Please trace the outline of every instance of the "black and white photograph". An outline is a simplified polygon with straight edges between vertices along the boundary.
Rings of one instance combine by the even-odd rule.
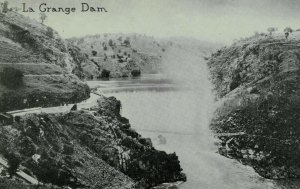
[[[0,189],[300,189],[300,0],[0,0]]]

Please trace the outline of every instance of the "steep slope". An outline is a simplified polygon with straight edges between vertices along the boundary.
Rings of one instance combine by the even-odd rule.
[[[93,64],[77,49],[63,40],[59,36],[53,29],[14,12],[10,11],[6,13],[0,13],[0,74],[1,78],[0,87],[0,112],[37,106],[43,106],[58,105],[64,103],[74,103],[85,99],[89,97],[89,90],[88,86],[81,82],[72,72],[80,76],[87,74],[83,69],[94,69]],[[14,75],[19,77],[10,77],[10,75]],[[89,63],[93,66],[88,67]]]
[[[0,153],[9,160],[17,157],[21,162],[22,168],[27,173],[37,178],[41,182],[54,184],[58,186],[69,186],[73,188],[113,188],[117,189],[126,188],[149,188],[164,182],[171,182],[186,179],[179,164],[178,157],[174,154],[167,154],[163,152],[155,150],[152,146],[151,140],[143,138],[131,128],[127,119],[120,116],[121,103],[113,97],[107,98],[102,97],[98,99],[98,104],[89,111],[75,111],[63,114],[42,114],[40,115],[30,114],[20,118],[14,125],[0,128]]]
[[[264,177],[276,179],[283,178],[300,178],[300,126],[300,73],[299,69],[300,65],[300,41],[296,39],[291,40],[287,40],[283,38],[277,38],[260,36],[243,40],[236,43],[229,47],[221,49],[212,55],[208,63],[211,73],[211,79],[215,87],[216,93],[219,99],[220,105],[212,122],[211,126],[217,133],[220,139],[220,153],[229,157],[235,158],[254,167],[256,171]]]

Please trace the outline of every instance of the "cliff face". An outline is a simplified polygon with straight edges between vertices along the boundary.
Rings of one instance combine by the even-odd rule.
[[[211,79],[218,97],[221,105],[217,110],[211,125],[212,129],[216,131],[220,139],[219,151],[223,155],[237,159],[254,167],[257,172],[264,177],[276,179],[281,178],[300,178],[300,166],[299,162],[300,154],[300,83],[300,73],[299,69],[300,65],[300,41],[296,40],[275,39],[271,37],[256,37],[238,42],[229,47],[221,49],[212,55],[208,63],[211,73]]]
[[[168,154],[154,149],[150,140],[143,138],[131,128],[127,119],[120,116],[121,103],[113,97],[107,98],[102,97],[98,100],[98,104],[89,111],[74,111],[66,114],[52,115],[45,114],[37,115],[33,114],[22,117],[13,126],[1,127],[0,154],[13,154],[7,157],[14,156],[21,160],[21,169],[30,175],[37,178],[41,182],[54,184],[58,186],[69,186],[77,188],[131,188],[135,187],[140,188],[148,188],[164,182],[171,182],[181,180],[185,180],[185,176],[181,172],[178,157],[174,154]]]
[[[81,101],[89,97],[89,91],[88,86],[81,82],[72,72],[80,76],[84,74],[85,64],[93,64],[83,58],[77,57],[85,57],[80,52],[70,53],[74,48],[62,39],[59,36],[52,28],[48,27],[14,12],[10,11],[6,13],[0,13],[0,74],[1,78],[0,87],[0,111],[5,111],[25,108],[37,106],[50,106],[58,105],[64,102],[69,103]],[[8,76],[14,74],[19,76],[15,78]],[[18,78],[18,85],[13,84]],[[92,67],[87,66],[89,70]]]

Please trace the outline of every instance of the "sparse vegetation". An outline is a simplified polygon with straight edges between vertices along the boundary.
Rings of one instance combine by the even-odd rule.
[[[208,63],[211,74],[211,80],[214,85],[216,93],[225,102],[215,111],[215,116],[211,123],[211,128],[218,133],[244,133],[233,136],[219,136],[219,153],[228,157],[237,159],[245,164],[252,166],[261,176],[273,179],[300,178],[299,149],[300,134],[298,126],[300,124],[299,115],[300,100],[299,99],[299,83],[298,56],[300,52],[296,40],[291,40],[282,44],[282,39],[266,37],[267,38],[257,38],[245,39],[236,43],[229,47],[223,48],[212,55]],[[292,31],[287,28],[287,32]],[[289,44],[289,48],[285,47]]]
[[[40,15],[39,19],[41,20],[41,23],[42,25],[47,18],[47,15],[44,13],[40,13]]]

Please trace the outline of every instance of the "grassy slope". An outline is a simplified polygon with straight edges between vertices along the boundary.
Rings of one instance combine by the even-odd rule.
[[[132,70],[141,70],[142,73],[159,73],[163,71],[164,58],[168,56],[168,50],[176,48],[188,50],[195,53],[199,53],[200,52],[206,55],[213,49],[221,45],[200,41],[193,39],[179,37],[177,38],[171,38],[161,39],[139,34],[98,34],[100,35],[88,36],[77,38],[68,39],[71,43],[80,47],[83,52],[89,55],[90,59],[94,61],[97,64],[100,71],[104,69],[111,71],[111,76],[114,77],[130,76]],[[125,58],[129,55],[130,61],[124,62],[119,62],[118,55]],[[125,39],[129,39],[130,45],[126,46],[123,44]],[[93,55],[91,51],[96,51],[98,55]],[[113,45],[108,45],[111,39]],[[125,52],[128,55],[124,55]],[[180,57],[180,54],[176,55]]]
[[[75,59],[69,52],[67,43],[59,37],[55,30],[50,36],[48,27],[14,12],[9,12],[5,14],[0,14],[0,48],[1,52],[0,57],[0,73],[6,67],[11,67],[16,68],[21,71],[25,75],[23,79],[23,85],[17,88],[9,88],[0,84],[0,111],[6,111],[31,107],[60,105],[64,102],[68,103],[81,101],[89,97],[89,91],[88,86],[84,84],[75,76],[65,75],[74,71],[82,61],[81,59]],[[26,75],[41,75],[37,77],[31,77]]]

